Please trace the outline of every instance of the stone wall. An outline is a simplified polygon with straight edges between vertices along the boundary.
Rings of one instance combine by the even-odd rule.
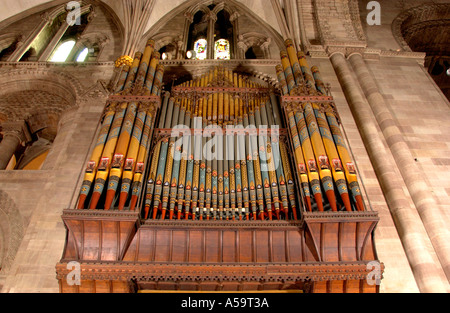
[[[378,254],[379,260],[385,264],[385,271],[381,286],[381,292],[391,293],[402,292],[419,292],[396,228],[372,164],[360,134],[353,115],[332,65],[328,59],[312,59],[310,62],[311,65],[315,64],[320,68],[323,80],[331,85],[331,93],[335,100],[340,117],[342,122],[343,128],[348,140],[348,145],[354,159],[361,178],[361,186],[364,190],[365,198],[365,203],[373,210],[378,212],[380,217],[380,221],[376,229],[375,236],[375,242]]]
[[[102,84],[97,84],[97,79],[109,80],[112,74],[113,65],[108,63],[107,70],[101,67],[93,66],[81,69],[66,69],[67,73],[74,72],[73,77],[78,76],[84,79],[83,83],[86,87],[77,99],[76,106],[64,112],[59,122],[58,133],[42,169],[35,171],[0,171],[0,183],[2,192],[14,201],[16,218],[22,221],[20,226],[24,229],[22,239],[18,242],[17,253],[12,264],[0,272],[0,281],[3,285],[1,292],[58,292],[59,288],[55,275],[55,265],[61,257],[66,237],[66,232],[61,217],[62,211],[70,207],[78,189],[79,178],[83,171],[90,147],[96,136],[96,132],[106,99],[106,92]],[[3,201],[0,205],[6,205]]]

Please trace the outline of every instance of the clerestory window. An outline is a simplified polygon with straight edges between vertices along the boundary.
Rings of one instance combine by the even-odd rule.
[[[228,60],[233,57],[234,34],[235,32],[234,25],[231,21],[229,12],[225,9],[221,9],[213,5],[211,5],[194,14],[192,22],[189,28],[186,58],[200,60],[209,59],[217,59]]]
[[[53,62],[66,62],[74,47],[77,41],[73,40],[69,40],[60,44],[48,61]]]

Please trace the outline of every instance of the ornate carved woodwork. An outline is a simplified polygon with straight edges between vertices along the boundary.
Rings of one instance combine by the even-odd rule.
[[[374,278],[380,278],[383,266],[378,260],[373,237],[379,215],[364,207],[353,163],[343,152],[339,160],[335,145],[344,143],[338,125],[339,117],[333,100],[315,68],[315,88],[312,74],[305,83],[301,79],[299,61],[292,66],[296,84],[289,65],[283,70],[289,74],[279,81],[290,87],[289,94],[283,93],[280,108],[275,90],[250,81],[248,77],[221,67],[214,68],[203,77],[172,87],[163,94],[146,92],[147,85],[125,84],[125,90],[109,96],[103,119],[108,127],[112,114],[117,114],[119,122],[123,116],[118,113],[128,107],[141,107],[153,118],[147,130],[150,135],[144,151],[149,157],[141,163],[138,180],[145,187],[134,188],[131,195],[122,176],[122,190],[134,200],[134,205],[110,206],[120,198],[109,191],[101,195],[105,181],[103,173],[98,177],[91,199],[85,190],[91,185],[83,183],[77,210],[66,209],[61,217],[67,229],[67,238],[62,260],[55,266],[61,292],[212,291],[273,291],[292,290],[306,292],[378,292],[378,285],[372,283]],[[276,139],[263,138],[253,142],[241,143],[230,137],[236,149],[245,152],[242,160],[237,155],[223,163],[211,165],[205,156],[196,162],[190,158],[191,176],[187,175],[189,145],[183,148],[184,159],[176,160],[171,151],[181,151],[170,131],[180,123],[185,125],[189,134],[224,132],[224,124],[251,125],[253,119],[258,126],[280,126],[269,130],[264,127],[250,131],[243,128],[235,134],[241,138],[263,135],[277,135]],[[111,170],[109,188],[120,181],[118,170],[124,165],[124,154],[116,151],[111,166],[108,162],[97,171]],[[278,147],[283,170],[277,173],[273,163],[273,147]],[[323,139],[328,139],[328,155],[334,154],[332,166],[337,173],[333,182]],[[78,265],[80,284],[72,284],[73,265]],[[264,180],[258,176],[263,174],[258,149],[262,160],[269,154]],[[311,174],[309,178],[314,199],[309,194],[308,182],[304,180],[307,168]],[[343,162],[348,174],[349,185],[343,185]],[[156,86],[160,88],[165,68],[161,67]],[[228,177],[228,170],[237,177],[224,185],[224,177]],[[204,125],[197,125],[190,120],[194,117],[202,119]],[[190,197],[197,184],[199,192],[198,198]],[[300,160],[302,152],[309,156],[306,164]],[[324,151],[316,152],[317,166],[311,146]],[[204,181],[194,177],[193,172],[201,176],[203,168]],[[107,205],[102,203],[104,196],[111,201]],[[92,172],[87,172],[86,177],[93,181]],[[138,65],[135,59],[133,67],[137,71]],[[218,126],[213,131],[206,126]],[[322,188],[317,173],[321,174]],[[225,197],[228,187],[231,195]],[[192,149],[197,149],[193,139]],[[373,264],[378,265],[374,273]]]
[[[60,283],[61,292],[133,292],[138,290],[227,291],[264,290],[268,291],[292,289],[307,292],[377,292],[379,286],[371,286],[365,281],[369,272],[367,264],[377,259],[373,237],[373,232],[378,220],[377,214],[372,212],[361,212],[305,213],[300,221],[252,221],[244,222],[220,221],[213,223],[207,221],[141,220],[138,212],[114,212],[79,210],[65,210],[62,217],[67,229],[67,240],[62,259],[56,266],[57,277]],[[68,264],[72,261],[80,262],[81,285],[69,285],[67,278],[72,269]]]

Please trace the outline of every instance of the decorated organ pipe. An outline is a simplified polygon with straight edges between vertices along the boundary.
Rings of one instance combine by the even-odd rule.
[[[95,147],[93,151],[87,166],[85,173],[84,178],[79,197],[78,202],[77,209],[84,209],[86,199],[91,191],[91,186],[95,178],[96,174],[102,154],[104,148],[109,135],[110,129],[116,113],[114,108],[112,105],[108,105],[105,112],[100,130]],[[123,66],[115,92],[116,94],[122,91],[125,85],[125,82],[128,75],[129,70],[129,66]]]
[[[312,102],[312,107],[315,116],[317,120],[317,124],[322,138],[328,159],[328,165],[331,169],[335,185],[337,188],[346,210],[352,211],[349,197],[348,188],[344,173],[343,173],[340,159],[325,115],[322,111],[322,106],[315,102]],[[309,68],[306,58],[303,52],[299,51],[298,55],[300,62],[302,71],[305,76],[306,88],[310,89],[312,94],[317,92],[315,86],[314,79]]]
[[[333,159],[333,166],[343,169],[353,197],[358,211],[363,211],[365,210],[362,198],[360,185],[357,178],[355,166],[349,152],[339,125],[337,115],[331,107],[326,107],[325,112],[326,118],[340,158]],[[317,90],[322,95],[326,94],[326,90],[320,75],[319,69],[315,66],[310,69],[313,73]]]
[[[282,96],[279,100],[274,90],[246,75],[218,66],[195,78],[172,86],[170,91],[163,91],[164,66],[159,63],[160,54],[154,50],[154,42],[149,40],[143,53],[136,53],[132,63],[123,67],[116,87],[103,116],[97,140],[88,163],[77,203],[77,209],[124,210],[140,210],[144,219],[165,220],[281,220],[300,219],[302,211],[363,211],[364,206],[353,162],[346,147],[339,123],[339,118],[316,67],[310,68],[303,53],[297,51],[290,41],[286,40],[286,50],[280,53],[281,63],[274,68]]]
[[[323,211],[329,209],[333,211],[364,211],[364,206],[354,164],[349,155],[339,124],[339,119],[331,98],[327,95],[327,91],[316,66],[309,68],[305,54],[301,51],[297,52],[291,40],[285,40],[286,50],[280,52],[281,63],[275,67],[280,89],[282,96],[283,108],[289,128],[294,155],[297,176],[307,211]],[[281,157],[286,147],[281,147]],[[352,199],[348,196],[350,191]]]
[[[152,94],[148,86],[156,85],[161,86],[162,81],[155,82],[162,79],[162,73],[157,77],[153,75],[148,76],[151,66],[151,59],[154,52],[154,40],[149,40],[143,53],[137,52],[131,63],[122,65],[121,73],[116,87],[110,98],[102,120],[98,138],[87,167],[77,206],[78,209],[101,209],[108,210],[112,208],[123,210],[127,203],[130,210],[135,210],[142,185],[144,168],[147,161],[152,127],[160,102],[159,96],[161,90],[157,88],[157,94]],[[164,72],[164,68],[160,68],[160,72]],[[155,58],[157,64],[160,58]],[[149,77],[154,81],[148,82]]]
[[[146,184],[144,218],[149,219],[208,220],[212,222],[218,220],[253,220],[298,219],[294,190],[290,190],[294,182],[285,143],[279,139],[282,120],[279,109],[272,108],[279,103],[272,103],[274,95],[270,95],[270,89],[252,81],[246,76],[221,67],[216,67],[200,77],[182,83],[172,87],[169,101],[163,101],[161,112],[164,123],[160,122],[152,139],[154,152],[149,162],[151,183]],[[188,130],[189,135],[170,132],[178,127]]]

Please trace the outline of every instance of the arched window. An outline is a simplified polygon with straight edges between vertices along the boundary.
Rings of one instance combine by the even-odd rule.
[[[188,49],[187,49],[189,53],[187,57],[193,59],[207,59],[207,48],[208,26],[208,21],[206,16],[201,10],[194,15],[193,21],[189,28]]]
[[[225,60],[229,60],[231,55],[230,52],[230,44],[228,40],[224,39],[220,39],[216,41],[215,46],[215,54],[214,58],[217,59]]]
[[[87,57],[89,53],[89,49],[86,47],[85,47],[78,56],[76,61],[79,62],[85,62]]]
[[[231,46],[230,44],[233,40],[233,35],[234,31],[232,23],[230,21],[230,14],[226,10],[222,10],[217,13],[217,19],[214,25],[214,32],[215,50],[214,59],[230,59],[231,55]]]
[[[202,38],[202,39],[197,40],[194,44],[194,49],[195,54],[194,58],[199,60],[203,60],[207,58],[207,40]]]
[[[225,8],[212,5],[207,6],[209,7],[204,7],[193,15],[189,30],[186,50],[188,51],[186,58],[203,60],[204,59],[218,59],[229,60],[233,56],[234,34],[234,25],[231,19],[230,13]]]
[[[76,43],[76,41],[74,40],[69,40],[60,44],[48,61],[53,62],[65,62],[70,54]]]
[[[168,60],[175,59],[177,55],[177,47],[173,42],[171,43],[170,43],[161,48],[158,52],[160,53],[162,61],[163,60]]]

